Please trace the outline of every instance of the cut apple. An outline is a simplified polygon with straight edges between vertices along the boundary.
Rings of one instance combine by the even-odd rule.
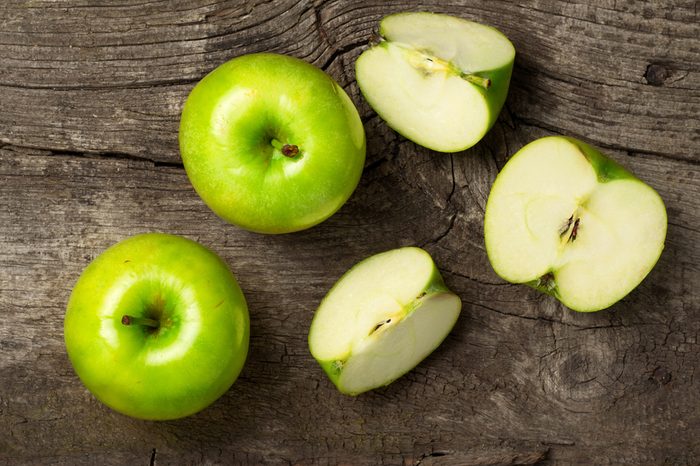
[[[393,129],[420,145],[442,152],[455,152],[471,147],[481,139],[494,123],[506,98],[515,54],[515,50],[509,40],[495,28],[445,15],[429,13],[400,13],[385,17],[381,22],[379,30],[381,41],[362,54],[356,62],[356,77],[362,93],[373,108]]]
[[[430,255],[420,248],[407,247],[378,254],[362,261],[347,272],[324,298],[313,319],[309,335],[309,345],[312,354],[341,392],[354,395],[388,384],[412,369],[439,346],[455,324],[461,308],[460,298],[447,289]]]
[[[528,144],[510,159],[494,182],[486,207],[484,226],[486,248],[490,262],[498,275],[510,282],[527,284],[554,296],[571,309],[584,312],[596,311],[609,307],[632,291],[653,268],[663,249],[667,225],[666,211],[662,200],[654,190],[592,147],[572,138],[560,137],[546,137]]]

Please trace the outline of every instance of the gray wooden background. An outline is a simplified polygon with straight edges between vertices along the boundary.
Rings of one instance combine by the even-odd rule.
[[[564,1],[321,1],[3,0],[0,4],[0,464],[455,464],[700,464],[700,229],[700,36],[698,2],[689,0],[641,2],[632,0]],[[237,274],[251,311],[251,352],[241,376],[229,392],[208,409],[187,419],[160,423],[139,421],[116,414],[96,401],[78,381],[64,351],[62,325],[67,297],[82,269],[105,248],[129,235],[154,230],[186,235],[217,251]],[[362,115],[368,139],[367,163],[358,189],[341,211],[321,225],[296,235],[268,236],[249,233],[218,220],[195,194],[183,170],[177,144],[179,113],[189,91],[207,72],[232,57],[261,50],[295,55],[325,69],[347,90]],[[666,248],[658,264],[640,287],[610,310],[588,315],[570,312],[546,295],[501,281],[489,266],[483,243],[483,211],[491,183],[507,158],[529,141],[551,133],[577,136],[597,146],[660,192],[670,216]],[[383,14],[406,10],[437,10],[495,25],[513,41],[518,53],[508,101],[495,127],[475,148],[454,155],[434,154],[394,134],[359,95],[352,67]],[[463,314],[446,342],[419,367],[389,387],[351,399],[337,392],[308,353],[306,338],[313,311],[326,291],[348,267],[370,254],[404,245],[419,245],[432,253],[450,287],[464,300]]]

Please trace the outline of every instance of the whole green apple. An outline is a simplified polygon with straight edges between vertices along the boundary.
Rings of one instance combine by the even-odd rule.
[[[116,411],[141,419],[160,420],[179,418],[198,412],[213,402],[229,389],[242,369],[247,354],[249,338],[249,318],[245,299],[232,273],[218,256],[198,243],[178,236],[151,233],[131,237],[107,249],[84,270],[70,296],[64,323],[65,343],[72,365],[85,386],[101,401]]]
[[[227,221],[250,230],[263,233],[283,233],[303,230],[321,222],[337,211],[351,195],[358,183],[365,161],[365,133],[356,108],[342,88],[323,71],[299,59],[281,55],[264,53],[241,56],[226,62],[207,75],[191,92],[183,109],[179,137],[181,155],[188,175],[197,193],[214,212]]]
[[[653,189],[591,146],[573,138],[554,136],[539,139],[525,146],[509,160],[495,180],[486,205],[484,222],[485,244],[489,259],[496,273],[507,281],[526,284],[555,297],[572,310],[590,312],[609,307],[633,290],[654,267],[663,249],[667,226],[667,218],[663,201]]]
[[[408,12],[388,15],[379,24],[380,42],[361,54],[356,63],[357,82],[364,96],[375,111],[395,130],[407,138],[425,147],[442,152],[454,152],[464,150],[477,144],[494,124],[507,96],[516,51],[511,42],[495,28],[447,15],[422,12]]]

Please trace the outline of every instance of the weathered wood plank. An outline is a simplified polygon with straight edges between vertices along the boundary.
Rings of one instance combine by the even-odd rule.
[[[321,3],[282,1],[265,2],[141,1],[99,6],[89,1],[12,1],[0,4],[0,88],[2,143],[58,150],[129,153],[172,162],[179,161],[176,136],[180,109],[189,91],[204,74],[232,56],[259,51],[289,53],[326,68],[338,61],[329,71],[346,87],[352,83],[354,61],[384,13],[412,9],[443,11],[496,25],[514,41],[518,54],[509,104],[515,118],[626,150],[657,153],[696,161],[700,134],[700,66],[697,57],[700,46],[700,29],[694,0],[654,3],[601,1],[594,5],[553,0],[516,4],[509,2],[432,1],[423,3],[330,1]],[[363,105],[363,115],[371,114]]]
[[[560,464],[694,464],[700,456],[700,393],[698,339],[700,328],[699,174],[700,42],[694,1],[653,4],[620,0],[578,4],[553,0],[525,2],[426,2],[420,8],[450,12],[498,26],[512,38],[519,52],[508,106],[486,139],[466,154],[440,155],[420,148],[391,132],[363,101],[354,82],[353,63],[380,17],[389,12],[419,8],[410,2],[240,2],[139,0],[118,2],[10,0],[0,6],[0,152],[0,463],[111,464],[263,464]],[[236,273],[251,307],[251,355],[237,384],[211,408],[181,421],[154,423],[133,420],[110,411],[89,395],[72,371],[63,346],[62,319],[69,292],[83,267],[106,247],[129,235],[154,229],[185,235],[217,250]],[[217,219],[195,195],[178,161],[177,128],[180,108],[189,90],[202,75],[231,56],[260,50],[290,53],[324,67],[346,88],[362,112],[368,139],[368,160],[360,186],[343,210],[316,228],[292,235],[266,236],[244,232]],[[531,140],[554,132],[586,137],[659,191],[668,206],[668,243],[658,265],[638,289],[610,310],[590,315],[569,312],[550,298],[500,280],[490,268],[483,247],[483,211],[491,183],[508,156]],[[423,245],[434,256],[448,283],[464,300],[464,312],[445,344],[414,371],[387,388],[355,398],[341,396],[307,353],[306,333],[315,307],[332,283],[352,264],[373,253],[407,244]]]
[[[216,219],[198,199],[180,168],[156,167],[147,161],[71,157],[5,147],[0,156],[0,239],[2,243],[0,280],[2,404],[0,458],[70,464],[148,459],[154,447],[160,462],[277,462],[365,464],[415,462],[434,451],[448,453],[442,460],[478,464],[511,463],[501,458],[549,458],[553,463],[589,459],[597,463],[685,463],[700,454],[695,438],[700,427],[697,344],[700,322],[697,316],[699,279],[698,231],[684,225],[698,221],[700,180],[687,162],[612,154],[656,186],[681,224],[670,225],[667,249],[657,267],[639,289],[608,312],[586,315],[572,313],[536,292],[501,282],[492,272],[483,251],[481,216],[486,193],[504,154],[503,122],[472,156],[438,156],[400,141],[375,118],[367,124],[372,149],[363,181],[348,205],[321,226],[299,234],[271,237],[243,232]],[[107,246],[132,233],[161,229],[195,238],[219,252],[236,272],[248,298],[252,317],[252,348],[243,376],[217,404],[197,416],[177,422],[143,423],[112,413],[86,393],[69,366],[62,343],[62,316],[70,289],[85,264]],[[388,388],[354,399],[337,393],[307,352],[306,333],[313,311],[323,294],[350,264],[372,253],[405,244],[422,244],[436,257],[448,282],[464,301],[464,313],[445,345],[416,370]],[[516,126],[512,140],[533,138],[539,130]],[[382,158],[377,148],[394,140],[399,151]],[[455,189],[449,176],[454,163]]]

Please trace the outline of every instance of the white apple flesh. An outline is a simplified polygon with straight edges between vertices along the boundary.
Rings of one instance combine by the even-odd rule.
[[[667,224],[665,208],[662,200],[654,190],[590,146],[571,138],[547,137],[528,144],[510,159],[494,182],[486,207],[484,231],[486,248],[491,264],[498,275],[510,282],[528,284],[554,296],[571,309],[584,312],[597,311],[608,307],[624,297],[641,282],[657,262],[663,248]]]
[[[495,28],[445,15],[429,13],[401,13],[388,16],[381,21],[379,32],[383,41],[361,54],[356,63],[357,81],[364,96],[377,113],[395,130],[414,142],[437,151],[453,153],[475,145],[493,125],[506,97],[515,54],[515,50],[509,40]]]
[[[430,255],[421,248],[409,247],[393,250],[373,256],[357,264],[340,279],[323,300],[314,317],[309,334],[309,345],[312,354],[341,392],[354,395],[388,384],[412,369],[439,346],[455,324],[461,308],[460,298],[447,289]]]

